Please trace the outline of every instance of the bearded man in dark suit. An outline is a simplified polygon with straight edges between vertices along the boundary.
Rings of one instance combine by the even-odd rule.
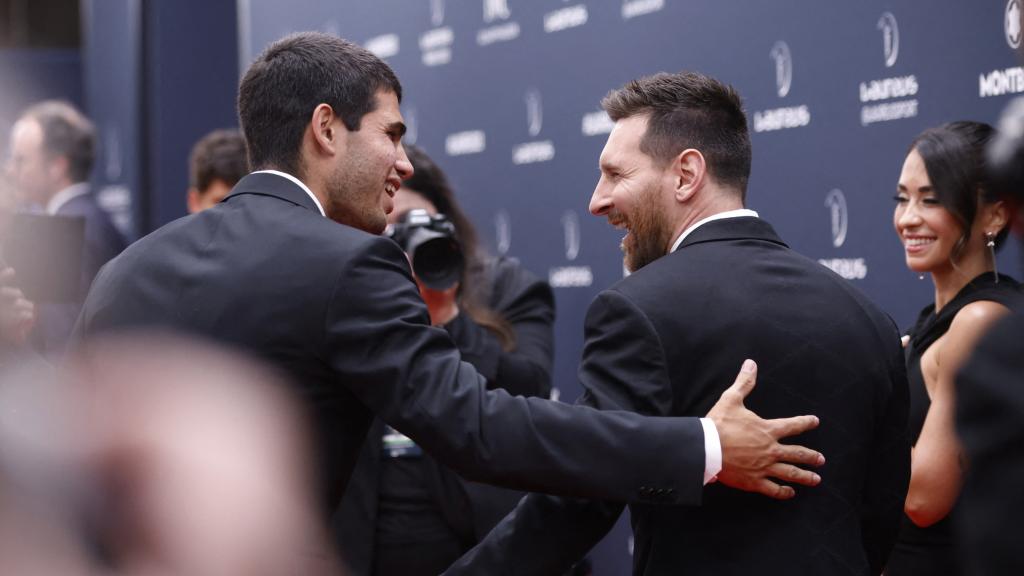
[[[721,393],[723,379],[742,358],[759,358],[760,385],[748,401],[760,413],[776,415],[807,410],[823,416],[821,427],[806,436],[808,444],[828,455],[819,489],[801,492],[791,503],[774,501],[709,484],[701,507],[630,505],[634,542],[634,574],[743,575],[751,574],[878,575],[895,540],[909,478],[909,448],[905,434],[909,394],[898,332],[892,321],[846,281],[819,264],[790,250],[768,223],[743,206],[751,161],[751,144],[740,97],[732,87],[697,73],[660,74],[635,80],[606,97],[602,105],[616,123],[600,158],[601,175],[590,203],[591,213],[628,232],[622,244],[630,276],[598,295],[587,313],[585,344],[579,374],[585,390],[580,403],[606,410],[629,410],[656,416],[705,415]],[[610,529],[624,505],[530,495],[477,547],[450,569],[449,574],[561,574]]]
[[[769,477],[813,485],[819,479],[812,472],[777,461],[816,464],[822,460],[818,452],[777,443],[777,438],[813,427],[814,416],[766,422],[744,409],[740,399],[751,386],[753,372],[745,372],[711,418],[646,418],[626,412],[611,413],[486,390],[482,377],[464,362],[444,329],[431,327],[428,312],[414,284],[406,257],[392,240],[380,236],[393,205],[392,195],[413,171],[402,146],[401,85],[390,68],[370,52],[329,34],[298,33],[270,45],[248,69],[240,85],[238,107],[254,173],[243,178],[225,200],[208,210],[174,221],[135,243],[99,273],[78,325],[82,336],[137,327],[169,328],[231,344],[268,360],[290,375],[307,406],[315,432],[325,520],[336,508],[374,413],[440,460],[471,479],[524,489],[629,502],[699,503],[709,459],[717,456],[718,445],[705,449],[710,434],[721,440],[722,472],[731,484],[783,498],[793,495],[791,486],[779,487]]]

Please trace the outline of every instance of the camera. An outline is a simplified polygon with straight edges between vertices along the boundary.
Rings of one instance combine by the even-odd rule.
[[[423,209],[414,209],[405,214],[400,221],[387,227],[385,234],[396,242],[409,256],[415,276],[427,287],[436,290],[444,290],[453,286],[460,280],[465,264],[465,259],[456,232],[454,224],[443,214],[432,215]]]

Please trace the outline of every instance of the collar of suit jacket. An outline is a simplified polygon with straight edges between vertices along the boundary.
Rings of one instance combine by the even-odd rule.
[[[258,195],[275,197],[326,216],[324,211],[310,190],[293,177],[274,171],[258,171],[248,175],[238,182],[231,192],[224,200],[226,202],[238,196],[245,195]]]
[[[771,225],[763,219],[756,217],[738,217],[711,221],[701,226],[688,235],[679,247],[680,250],[688,246],[700,243],[744,239],[754,239],[767,241],[788,247],[780,238]]]

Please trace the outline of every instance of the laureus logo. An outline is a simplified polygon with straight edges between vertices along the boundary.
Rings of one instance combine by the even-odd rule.
[[[575,260],[579,253],[580,247],[580,234],[579,217],[575,211],[569,210],[562,215],[561,221],[563,229],[565,244],[565,253],[567,260],[571,261]]]
[[[778,41],[773,46],[770,52],[770,57],[775,61],[777,93],[780,98],[786,97],[790,91],[792,80],[792,58],[790,50],[787,43],[783,41]]]
[[[841,247],[845,242],[848,226],[848,213],[847,204],[844,193],[838,189],[833,189],[828,194],[825,201],[825,206],[830,209],[832,242],[834,247]]]
[[[1007,42],[1012,49],[1017,49],[1021,43],[1021,9],[1020,0],[1009,0],[1006,6],[1004,25],[1004,29]]]
[[[510,12],[507,4],[507,0],[484,0],[483,9],[483,15],[485,23],[490,23],[496,20],[502,20],[510,18]]]
[[[877,24],[877,29],[882,32],[883,48],[886,67],[892,67],[897,61],[899,54],[899,31],[897,22],[895,16],[890,12],[884,12],[881,16]]]
[[[444,23],[445,11],[445,7],[444,0],[430,0],[430,6],[431,22],[434,27],[439,27]]]
[[[496,238],[496,249],[499,255],[505,255],[509,251],[511,244],[511,221],[509,213],[506,210],[502,209],[496,213],[494,218]]]
[[[543,123],[543,115],[541,95],[538,89],[531,89],[526,92],[524,98],[527,114],[527,124],[530,137],[537,137],[541,131]]]

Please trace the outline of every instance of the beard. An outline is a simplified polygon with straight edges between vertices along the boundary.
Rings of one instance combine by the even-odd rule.
[[[372,234],[378,235],[382,233],[387,225],[386,214],[381,204],[380,196],[384,191],[360,190],[353,185],[353,181],[360,182],[353,175],[345,170],[337,170],[328,181],[327,204],[323,206],[327,216],[336,222],[356,228]]]
[[[672,235],[672,228],[664,214],[658,207],[656,186],[646,190],[638,196],[637,207],[632,216],[625,221],[629,230],[628,235],[623,239],[621,247],[624,253],[624,264],[631,273],[637,271],[666,254]]]

